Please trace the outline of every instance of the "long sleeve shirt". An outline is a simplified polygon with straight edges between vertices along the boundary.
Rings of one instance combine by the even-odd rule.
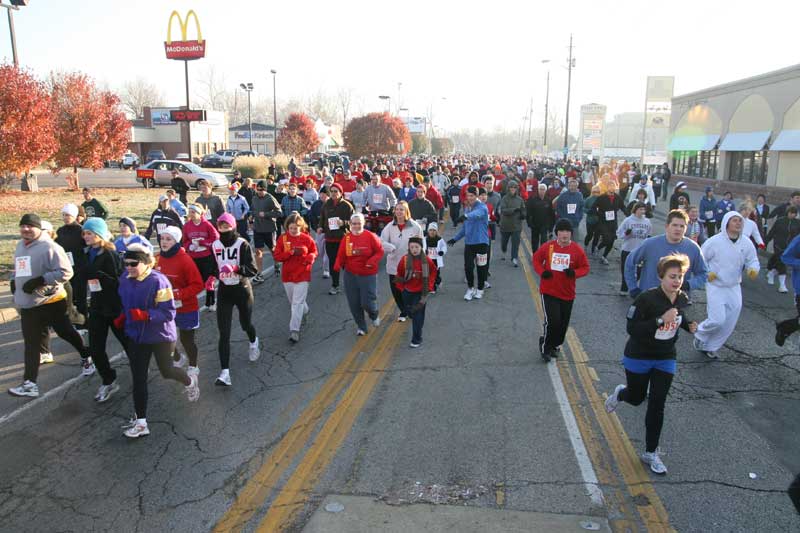
[[[690,262],[690,267],[685,278],[691,289],[700,289],[705,285],[708,269],[698,244],[687,238],[683,238],[677,243],[669,243],[664,235],[658,235],[647,239],[629,255],[626,261],[624,274],[626,283],[631,291],[639,290],[644,291],[661,285],[657,273],[657,264],[662,257],[677,253],[688,255]],[[643,263],[640,278],[636,279],[637,266],[639,263]]]
[[[534,254],[532,258],[533,269],[541,276],[546,271],[550,271],[553,277],[540,279],[540,293],[555,297],[567,301],[575,300],[576,279],[588,275],[590,268],[588,260],[582,247],[574,241],[566,246],[561,246],[556,239],[543,244]],[[567,269],[573,269],[576,275],[572,278],[566,274]]]
[[[489,234],[488,230],[489,220],[489,213],[487,205],[477,200],[472,206],[467,208],[464,214],[466,218],[465,222],[460,226],[458,231],[452,239],[457,241],[464,237],[466,245],[479,244],[489,244]]]
[[[293,212],[298,212],[301,216],[306,214],[308,210],[307,204],[302,197],[295,195],[297,196],[286,195],[281,201],[281,209],[284,217],[288,217]]]
[[[352,274],[363,276],[376,275],[378,271],[380,261],[384,254],[384,250],[378,237],[372,232],[364,230],[359,234],[347,233],[342,240],[333,269],[337,271],[344,269]]]
[[[251,209],[246,199],[242,195],[230,195],[226,203],[226,211],[232,215],[237,221],[245,219]]]

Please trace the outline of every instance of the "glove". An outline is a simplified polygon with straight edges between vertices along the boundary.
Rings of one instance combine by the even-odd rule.
[[[462,223],[466,220],[466,216],[462,214],[462,216],[461,214],[457,220],[457,223]]]
[[[440,256],[444,256],[444,252],[443,251],[439,251],[438,254]]]
[[[216,279],[214,276],[210,276],[207,280],[205,284],[205,289],[210,292],[214,290],[214,286],[216,281]]]
[[[230,273],[237,272],[238,270],[238,266],[234,265],[226,264],[220,268],[220,272],[223,273]]]
[[[713,272],[709,272],[707,276],[707,280],[710,282],[712,282],[717,279],[717,274]]]
[[[122,330],[126,321],[126,317],[124,313],[121,313],[118,317],[113,320],[113,323],[114,327],[118,330]]]
[[[575,278],[576,275],[575,270],[571,268],[567,268],[564,272],[567,277],[571,278]]]
[[[631,235],[632,231],[633,230],[629,228],[629,229],[626,230],[624,234],[627,236]]]
[[[543,279],[551,279],[553,276],[553,274],[551,270],[544,270],[540,277]]]
[[[179,289],[173,289],[172,291],[174,300],[179,300],[181,299],[179,295]]]
[[[758,249],[763,250],[767,249],[766,248],[766,244],[762,244],[764,243],[758,245]]]
[[[30,294],[39,287],[44,285],[45,281],[42,276],[38,276],[27,281],[23,285],[23,290],[26,294]]]
[[[292,252],[294,256],[299,256],[303,255],[307,252],[307,248],[305,247],[295,247]]]
[[[637,288],[630,289],[629,293],[631,297],[635,299],[642,291],[640,288],[636,287]]]
[[[456,243],[457,242],[453,239],[451,239],[447,241],[448,246],[454,246]]]
[[[140,322],[146,322],[149,318],[149,314],[147,311],[135,308],[129,311],[131,317],[133,321]]]
[[[758,271],[754,269],[749,269],[747,272],[748,277],[752,280],[753,280],[757,279],[758,275]]]

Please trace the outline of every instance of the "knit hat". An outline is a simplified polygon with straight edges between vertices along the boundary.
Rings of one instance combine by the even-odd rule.
[[[241,186],[240,182],[236,181],[234,182],[233,182],[228,186],[229,190],[233,192],[238,192],[238,191],[241,187]]]
[[[558,220],[555,226],[554,230],[556,234],[560,231],[569,231],[571,234],[573,231],[573,227],[571,223],[568,219],[562,219],[564,218]]]
[[[33,213],[29,213],[23,215],[19,223],[19,226],[25,225],[35,227],[41,229],[42,227],[42,223],[41,219],[38,214]]]
[[[421,237],[417,236],[413,236],[409,238],[408,244],[416,243],[422,247],[423,245],[423,241]]]
[[[169,200],[169,197],[165,194],[163,194],[159,196],[159,201],[158,199],[159,204],[162,202]]]
[[[102,218],[96,217],[89,217],[83,224],[83,230],[92,232],[101,238],[107,241],[111,239],[111,235],[108,229],[106,222]]]
[[[329,186],[331,190],[335,189],[339,191],[340,193],[340,195],[343,191],[343,190],[340,184],[336,183],[333,184]]]
[[[257,182],[257,188],[262,189],[267,189],[268,185],[266,180],[262,179]]]
[[[706,193],[714,191],[712,186],[707,186],[706,185],[705,190]]]
[[[229,213],[224,213],[218,217],[217,221],[218,227],[221,223],[225,223],[235,229],[236,227],[236,222],[233,216]]]
[[[433,222],[432,221],[429,225],[428,223],[428,230],[432,230],[431,229],[438,231],[438,227],[437,223]]]
[[[49,232],[53,231],[54,229],[52,224],[51,222],[42,220],[44,221],[41,221],[41,227],[42,231]]]
[[[62,208],[61,213],[63,214],[67,214],[73,217],[77,217],[79,210],[76,204],[68,203]]]
[[[130,218],[126,217],[122,217],[119,221],[120,224],[124,224],[130,228],[131,232],[136,233],[137,231],[136,225],[134,221]]]
[[[147,247],[139,243],[133,243],[128,245],[123,259],[137,260],[144,263],[150,264],[153,259],[152,251]]]
[[[176,243],[181,243],[182,239],[182,233],[181,229],[175,226],[168,226],[161,232],[162,236],[164,234],[170,235]]]
[[[363,179],[366,181],[370,181],[372,177],[372,173],[370,171],[366,170],[362,173],[363,175]]]

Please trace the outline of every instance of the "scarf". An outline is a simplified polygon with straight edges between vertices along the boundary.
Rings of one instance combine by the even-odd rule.
[[[424,299],[428,296],[429,280],[429,276],[430,274],[428,261],[427,261],[425,256],[421,253],[419,257],[421,261],[422,279],[422,298]],[[415,257],[409,253],[406,254],[404,259],[405,263],[405,268],[404,281],[409,282],[413,276],[413,261]]]
[[[239,236],[235,230],[224,232],[220,232],[219,240],[225,247],[229,247],[235,243]]]
[[[180,249],[181,247],[181,243],[177,243],[172,247],[166,251],[161,250],[160,255],[166,258],[170,258],[176,255]]]

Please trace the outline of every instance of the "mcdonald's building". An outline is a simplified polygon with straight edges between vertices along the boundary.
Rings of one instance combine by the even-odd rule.
[[[128,146],[130,150],[144,158],[148,151],[158,149],[163,150],[167,158],[173,159],[178,153],[186,153],[191,154],[192,160],[196,162],[206,154],[229,147],[227,120],[225,112],[206,110],[206,120],[191,122],[175,122],[170,119],[170,110],[183,109],[178,107],[164,108],[156,108],[144,107],[144,117],[132,121],[131,132],[131,140]],[[189,127],[191,130],[191,148],[188,139]]]
[[[729,190],[737,196],[768,193],[768,201],[785,201],[791,190],[800,189],[800,64],[779,70],[674,97],[671,108],[671,130],[667,148],[672,169],[677,178],[699,188],[709,184],[721,191]]]

